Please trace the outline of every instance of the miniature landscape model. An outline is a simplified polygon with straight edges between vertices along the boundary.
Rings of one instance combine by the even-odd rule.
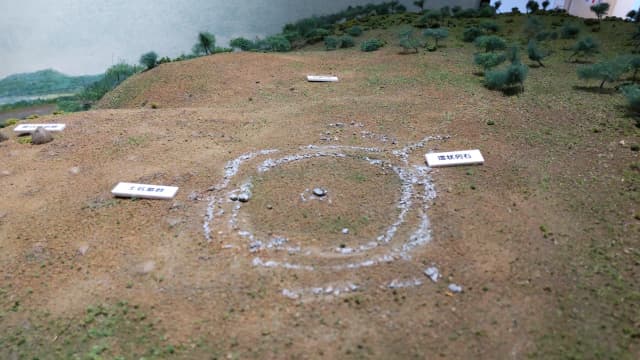
[[[640,14],[632,10],[625,19],[607,16],[608,5],[595,4],[592,18],[575,17],[544,2],[529,1],[526,12],[503,10],[498,2],[475,9],[452,8],[426,9],[428,2],[416,1],[420,11],[409,11],[397,2],[351,7],[337,14],[308,18],[284,26],[282,33],[260,39],[232,39],[229,49],[217,47],[213,33],[195,33],[193,53],[172,59],[149,52],[141,56],[140,65],[117,64],[76,91],[84,77],[51,87],[57,98],[0,106],[0,359],[273,359],[277,358],[556,359],[640,359],[640,67]]]

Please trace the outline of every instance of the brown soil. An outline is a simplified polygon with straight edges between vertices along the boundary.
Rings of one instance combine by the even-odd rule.
[[[218,55],[164,65],[130,79],[100,102],[103,109],[41,120],[67,123],[67,129],[47,145],[35,146],[12,140],[0,144],[0,288],[5,289],[4,305],[20,301],[20,311],[5,313],[2,327],[20,327],[35,309],[49,312],[52,318],[79,319],[89,305],[127,301],[143,307],[184,357],[297,358],[521,358],[558,349],[545,348],[546,334],[573,334],[569,327],[600,321],[608,315],[592,315],[594,298],[575,286],[582,271],[570,259],[580,257],[589,240],[612,235],[625,249],[638,247],[638,204],[626,195],[625,171],[639,156],[617,142],[638,142],[637,134],[612,130],[594,133],[592,127],[624,120],[617,108],[603,107],[578,112],[563,99],[543,90],[550,81],[558,92],[571,87],[542,70],[526,85],[541,97],[508,97],[484,89],[466,64],[472,51],[451,48],[428,54],[400,55],[391,47],[372,54],[353,51],[294,53],[283,55],[246,53]],[[250,253],[247,240],[214,221],[211,244],[204,239],[203,224],[209,196],[224,194],[211,188],[223,180],[225,163],[243,154],[264,149],[278,149],[287,156],[310,144],[379,147],[383,159],[393,158],[392,152],[431,135],[451,136],[446,140],[433,140],[410,156],[409,165],[423,165],[423,153],[433,150],[481,149],[487,162],[484,166],[432,170],[438,198],[428,204],[433,241],[412,251],[409,258],[358,269],[308,271],[252,266],[255,257],[270,258],[266,250]],[[354,244],[380,231],[379,224],[395,219],[400,186],[397,176],[357,160],[315,159],[281,166],[254,179],[253,196],[239,218],[259,234],[285,234],[319,250],[341,245],[343,224],[349,224]],[[112,199],[110,189],[120,181],[180,186],[175,201]],[[325,296],[306,294],[296,301],[283,295],[283,290],[358,285],[357,291]],[[327,187],[334,202],[299,202],[301,191],[316,186]],[[339,75],[339,83],[326,84],[306,83],[304,76],[310,73]],[[256,175],[255,166],[272,155],[247,162],[234,182]],[[429,282],[422,271],[435,264],[445,277],[436,283]],[[388,282],[422,280],[422,285],[390,290]],[[621,276],[638,280],[638,264],[629,266]],[[305,255],[282,253],[276,258],[294,263]],[[452,294],[446,287],[451,283],[463,284],[464,293]],[[589,299],[566,309],[567,299],[575,296]],[[638,354],[638,342],[629,342],[625,350]],[[607,344],[611,335],[603,334],[596,342]],[[8,346],[0,350],[15,355],[16,347]],[[408,229],[396,235],[407,239]]]

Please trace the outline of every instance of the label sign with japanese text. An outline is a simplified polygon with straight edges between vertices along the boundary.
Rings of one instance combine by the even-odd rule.
[[[33,133],[39,127],[41,127],[48,131],[54,132],[58,131],[62,131],[66,128],[66,124],[21,124],[15,127],[14,132],[21,133]]]
[[[152,199],[172,199],[176,194],[179,188],[177,187],[153,185],[119,182],[114,189],[110,192],[117,197],[130,197]]]
[[[426,160],[428,167],[444,167],[449,166],[472,165],[484,164],[484,159],[480,151],[481,150],[467,150],[465,151],[460,151],[437,153],[430,153],[425,155]]]
[[[307,75],[307,80],[311,82],[336,82],[339,80],[338,77],[334,76],[318,75]]]

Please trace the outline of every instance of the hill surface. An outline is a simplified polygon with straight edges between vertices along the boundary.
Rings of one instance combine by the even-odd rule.
[[[15,74],[6,77],[0,80],[0,97],[14,97],[36,95],[59,94],[66,94],[79,92],[86,86],[100,79],[102,75],[70,76],[61,73],[52,69],[48,69],[31,73]]]
[[[100,102],[100,110],[37,119],[43,122],[67,123],[67,129],[48,144],[34,147],[15,137],[0,144],[0,190],[0,272],[0,352],[7,358],[31,355],[172,358],[545,358],[638,358],[640,332],[639,155],[640,132],[625,110],[623,96],[608,90],[600,91],[575,77],[576,64],[565,61],[572,40],[558,40],[545,68],[531,68],[524,93],[511,97],[485,88],[471,63],[475,48],[458,40],[465,23],[460,22],[442,50],[406,55],[391,45],[370,54],[356,50],[295,52],[284,54],[239,53],[215,55],[161,66],[128,79]],[[116,199],[109,192],[120,181],[180,186],[176,199],[171,201]],[[425,152],[481,149],[486,161],[485,166],[431,169],[424,165]],[[621,38],[633,25],[606,21],[597,35],[603,40]],[[305,82],[306,74],[336,74],[341,82],[326,84]],[[524,15],[507,24],[508,16],[497,19],[510,37],[521,30]],[[625,41],[611,41],[600,59],[630,47]],[[394,29],[369,31],[364,37],[394,38]],[[423,274],[428,267],[436,267],[442,276],[434,283]],[[251,199],[244,204],[229,199],[250,189]],[[329,191],[322,199],[310,194],[316,186]],[[451,292],[449,284],[462,284],[463,293]]]

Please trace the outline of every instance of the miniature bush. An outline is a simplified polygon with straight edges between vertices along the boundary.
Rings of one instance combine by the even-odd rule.
[[[627,71],[627,68],[624,62],[617,59],[614,60],[602,62],[594,64],[582,66],[577,69],[578,77],[582,79],[592,79],[601,80],[599,88],[602,88],[606,82],[611,82],[619,80],[623,73]]]
[[[353,38],[349,35],[344,35],[340,37],[340,47],[343,48],[348,48],[353,47],[355,46],[355,42]]]
[[[444,6],[440,9],[440,13],[442,17],[442,18],[446,18],[451,16],[451,8],[448,6]]]
[[[540,33],[544,31],[544,25],[538,17],[532,16],[526,19],[527,20],[523,29],[524,34],[526,39],[529,40],[534,38]]]
[[[440,26],[440,23],[439,23],[442,18],[441,14],[437,12],[427,11],[415,22],[415,26],[422,28],[428,27],[431,28],[436,28]]]
[[[590,7],[590,10],[595,13],[598,19],[598,21],[601,21],[602,17],[607,14],[608,11],[611,5],[605,2],[601,2]]]
[[[384,44],[381,40],[374,38],[373,39],[369,39],[362,42],[361,47],[361,51],[368,52],[375,51],[382,47]]]
[[[528,68],[526,65],[516,62],[503,69],[499,69],[490,71],[485,74],[485,84],[489,89],[507,91],[517,86],[518,86],[520,91],[524,92],[524,82],[528,73]]]
[[[585,37],[577,42],[572,48],[573,52],[569,59],[574,58],[591,56],[599,52],[599,45],[593,38],[589,37]]]
[[[482,67],[485,71],[495,67],[505,62],[507,58],[505,54],[499,53],[494,53],[488,52],[490,53],[478,53],[474,55],[474,63]]]
[[[284,36],[280,35],[273,35],[275,36],[270,36],[267,38],[265,40],[269,47],[270,51],[279,52],[286,52],[291,50],[291,44]]]
[[[323,40],[327,36],[331,35],[331,31],[321,28],[315,28],[305,35],[305,40],[306,38],[307,42],[311,44],[319,42]]]
[[[539,10],[539,5],[536,1],[532,0],[529,0],[526,4],[527,13],[529,14],[530,13],[532,14]]]
[[[511,9],[511,13],[514,15],[517,15],[521,14],[521,13],[518,7],[514,7]]]
[[[636,22],[638,22],[640,19],[640,11],[635,10],[631,10],[626,14],[626,18],[631,21]]]
[[[325,47],[326,51],[335,50],[341,46],[341,43],[339,38],[335,36],[326,36],[324,40]]]
[[[406,52],[413,50],[418,54],[418,49],[423,45],[415,35],[415,31],[412,27],[408,26],[403,26],[400,30],[398,34],[399,40],[399,44],[403,49]]]
[[[485,5],[480,7],[480,8],[477,12],[477,16],[483,18],[493,17],[496,13],[496,9],[494,7],[487,5]]]
[[[440,29],[426,29],[423,33],[423,34],[427,39],[432,38],[434,39],[435,44],[434,49],[437,49],[439,45],[438,42],[447,38],[449,33],[447,29],[443,28],[438,28]]]
[[[231,40],[229,44],[232,48],[236,48],[241,50],[244,51],[249,51],[254,49],[255,45],[252,41],[242,37],[238,37],[240,38],[235,38]]]
[[[480,25],[480,29],[481,27],[484,31],[489,32],[495,33],[499,31],[499,27],[498,24],[493,21],[483,21]]]
[[[636,76],[638,72],[640,69],[640,55],[629,55],[631,56],[626,56],[624,61],[625,61],[627,69],[627,71],[633,71],[632,80],[632,81],[636,82]]]
[[[636,114],[640,114],[640,87],[637,85],[628,85],[630,86],[625,86],[620,89],[627,100],[630,110]],[[640,126],[640,119],[637,120],[637,125]]]
[[[156,65],[158,56],[156,52],[151,51],[144,54],[140,56],[139,63],[144,66],[145,66],[147,70],[154,68]]]
[[[573,39],[577,37],[577,36],[580,32],[580,28],[578,25],[571,23],[567,23],[562,26],[560,33],[561,38],[566,39]]]
[[[362,28],[359,26],[356,25],[351,27],[347,30],[347,34],[352,35],[350,36],[356,37],[360,36],[363,32]]]
[[[199,32],[198,37],[198,42],[194,45],[192,49],[194,54],[199,55],[201,54],[208,55],[212,54],[215,47],[216,39],[214,35],[208,32]]]
[[[468,42],[472,42],[476,40],[476,39],[484,34],[483,30],[477,27],[469,27],[463,30],[463,41]]]
[[[543,0],[545,1],[542,1],[541,6],[542,4],[543,11],[545,11],[546,12],[548,7],[550,4],[551,3],[547,0]]]
[[[534,40],[530,40],[528,44],[527,50],[529,59],[538,63],[541,67],[545,67],[545,66],[542,62],[543,59],[549,55],[549,53],[540,49],[537,45],[537,44]]]
[[[16,125],[20,120],[15,118],[11,118],[7,119],[2,122],[0,122],[0,128]]]
[[[493,35],[484,35],[486,36],[481,36],[476,39],[474,43],[478,47],[482,49],[486,52],[492,52],[498,50],[502,50],[506,48],[506,42],[503,38]]]
[[[453,17],[458,17],[459,13],[462,11],[462,7],[458,5],[452,7],[451,12]]]

